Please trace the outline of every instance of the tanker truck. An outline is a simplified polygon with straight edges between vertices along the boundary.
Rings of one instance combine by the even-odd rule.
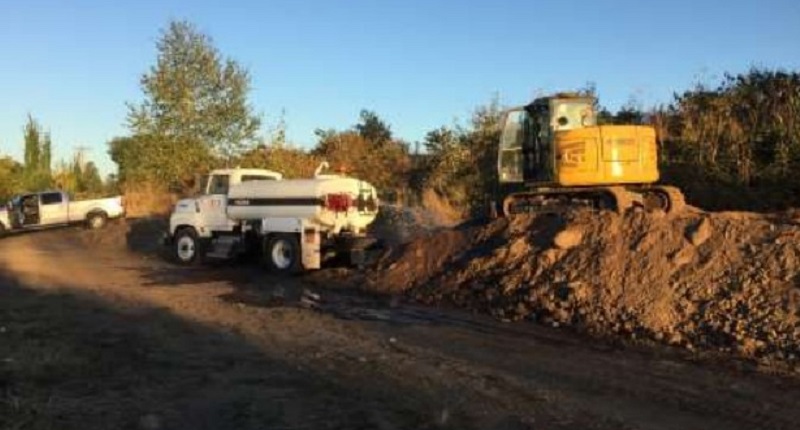
[[[372,185],[352,177],[322,173],[328,163],[322,163],[311,179],[283,179],[282,173],[261,169],[221,169],[213,171],[201,181],[201,191],[199,196],[178,201],[170,217],[169,230],[165,235],[165,242],[171,246],[175,260],[181,265],[194,265],[210,259],[230,259],[246,254],[257,253],[267,268],[274,272],[289,273],[320,268],[325,256],[344,256],[354,263],[363,261],[364,251],[377,242],[367,234],[367,227],[375,220],[378,210],[377,191]]]

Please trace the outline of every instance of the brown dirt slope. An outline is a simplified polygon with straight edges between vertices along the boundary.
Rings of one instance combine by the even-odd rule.
[[[600,335],[617,334],[630,338],[653,340],[692,349],[712,349],[790,368],[797,366],[800,348],[800,226],[792,213],[761,215],[746,213],[707,213],[691,207],[677,216],[636,212],[622,216],[608,212],[579,211],[559,216],[550,215],[524,216],[442,231],[419,239],[405,246],[392,261],[377,269],[373,288],[384,291],[404,291],[423,303],[453,305],[488,313],[502,320],[535,320],[552,326],[567,325]]]

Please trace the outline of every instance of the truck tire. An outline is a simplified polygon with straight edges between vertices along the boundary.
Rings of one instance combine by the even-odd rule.
[[[302,270],[302,263],[301,259],[302,252],[297,234],[277,234],[268,237],[264,241],[263,258],[266,266],[271,272],[284,274],[297,273]]]
[[[94,212],[87,215],[86,222],[87,228],[95,230],[102,228],[106,225],[107,221],[107,215],[103,212]]]
[[[176,262],[181,265],[196,265],[202,262],[203,258],[203,246],[202,242],[193,228],[189,227],[180,229],[175,236],[173,243],[173,252]]]

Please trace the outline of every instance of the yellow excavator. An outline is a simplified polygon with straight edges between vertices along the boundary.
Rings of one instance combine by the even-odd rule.
[[[535,99],[531,104],[506,111],[502,123],[502,132],[498,150],[498,197],[495,208],[505,215],[529,212],[561,212],[577,206],[586,206],[623,212],[635,207],[672,213],[681,210],[685,205],[682,193],[675,187],[656,185],[659,178],[656,138],[653,127],[634,125],[597,125],[596,98],[582,95],[562,93]]]

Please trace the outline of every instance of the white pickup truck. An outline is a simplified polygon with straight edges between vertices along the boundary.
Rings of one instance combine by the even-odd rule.
[[[15,197],[0,209],[0,235],[10,231],[34,230],[50,227],[84,223],[88,228],[95,229],[103,227],[109,219],[118,218],[124,215],[124,209],[121,196],[107,198],[76,201],[70,201],[69,195],[62,191],[46,191],[34,193],[22,194]]]

